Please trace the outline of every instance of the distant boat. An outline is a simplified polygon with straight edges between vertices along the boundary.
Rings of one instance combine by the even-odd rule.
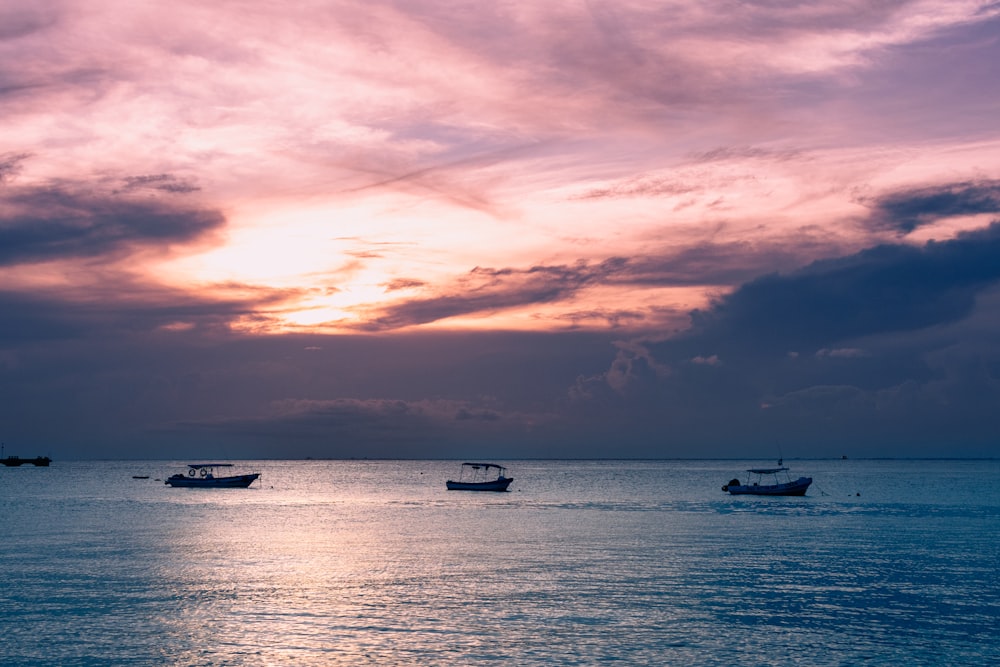
[[[149,476],[147,475],[133,475],[132,478],[135,479],[149,479]]]
[[[446,484],[448,490],[487,491],[505,492],[514,479],[506,476],[506,468],[494,463],[467,463],[462,464],[458,481],[448,480]]]
[[[236,475],[220,476],[216,475],[216,469],[232,467],[232,464],[224,463],[205,463],[203,464],[188,464],[187,474],[175,474],[166,479],[164,483],[173,487],[210,488],[247,488],[259,477],[261,473],[249,473]]]
[[[6,466],[11,467],[20,466],[24,464],[32,464],[41,467],[48,467],[52,460],[46,456],[40,456],[33,458],[23,458],[16,456],[7,456],[7,457],[0,459],[0,463]]]
[[[781,466],[779,460],[779,467],[773,468],[756,468],[747,470],[748,475],[746,483],[742,484],[739,479],[734,478],[727,484],[722,486],[722,490],[734,495],[802,496],[804,496],[813,479],[809,477],[801,477],[793,481],[788,474],[789,468]],[[783,478],[779,477],[779,473],[784,473]],[[772,483],[762,483],[766,480]]]

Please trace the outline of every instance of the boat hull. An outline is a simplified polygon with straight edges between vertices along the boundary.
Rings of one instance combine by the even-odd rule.
[[[200,488],[247,488],[259,477],[259,473],[252,473],[239,475],[223,477],[193,477],[181,475],[174,475],[165,480],[165,484],[175,487]]]
[[[448,490],[485,491],[501,492],[507,491],[508,487],[512,482],[514,478],[500,478],[495,480],[483,482],[464,482],[448,480],[446,484]]]
[[[727,485],[726,490],[733,495],[755,495],[778,496],[804,496],[813,479],[806,477],[802,477],[794,481],[770,485]]]

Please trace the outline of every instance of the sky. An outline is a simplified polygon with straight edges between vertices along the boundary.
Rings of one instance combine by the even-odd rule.
[[[972,457],[996,455],[1000,424],[1000,2],[974,0],[763,2],[663,0],[508,2],[185,0],[3,0],[0,9],[0,434],[7,454],[61,458],[575,458]]]

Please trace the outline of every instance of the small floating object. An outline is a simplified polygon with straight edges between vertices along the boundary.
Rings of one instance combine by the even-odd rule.
[[[142,476],[144,475],[133,475],[132,478],[135,479],[149,479],[149,477],[148,475]]]

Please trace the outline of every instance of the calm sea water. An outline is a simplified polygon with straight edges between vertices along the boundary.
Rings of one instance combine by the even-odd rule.
[[[237,463],[262,472],[262,479],[246,490],[173,489],[160,482],[186,462],[54,462],[51,468],[0,468],[0,665],[589,665],[615,662],[630,665],[985,665],[1000,658],[1000,462],[996,461],[785,461],[799,474],[815,478],[805,498],[730,497],[720,486],[756,461],[505,461],[516,480],[507,494],[447,492],[443,482],[457,473],[458,463],[434,461],[273,461]]]

